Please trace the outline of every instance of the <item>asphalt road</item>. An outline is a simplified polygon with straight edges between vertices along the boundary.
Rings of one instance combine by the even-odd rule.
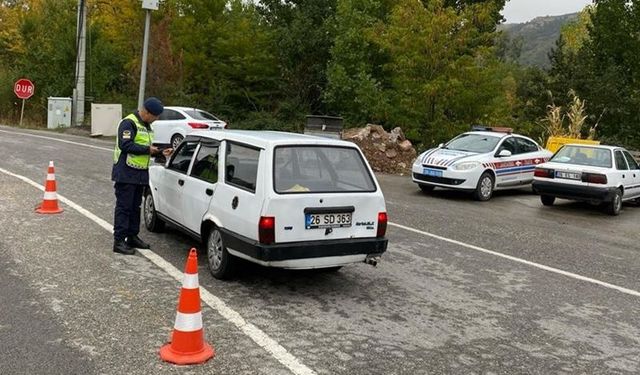
[[[55,160],[58,193],[107,223],[112,223],[114,196],[110,176],[112,143],[47,132],[21,131],[0,126],[0,216],[0,373],[23,374],[113,373],[274,374],[308,373],[325,374],[633,374],[640,373],[640,248],[638,230],[640,207],[626,204],[620,217],[609,217],[590,205],[562,201],[552,207],[543,207],[527,189],[497,194],[489,203],[474,202],[465,194],[438,190],[426,196],[406,176],[378,176],[384,191],[391,223],[388,230],[389,248],[378,268],[362,264],[346,267],[336,273],[273,270],[247,264],[235,280],[224,282],[212,278],[201,261],[199,273],[202,290],[224,304],[203,303],[204,334],[216,350],[216,357],[202,366],[178,367],[161,362],[156,351],[167,341],[172,328],[180,282],[142,254],[131,258],[111,253],[112,237],[106,228],[63,202],[64,213],[52,216],[35,215],[33,208],[42,200],[42,192],[7,171],[44,185],[48,160]],[[170,227],[164,234],[140,233],[153,247],[153,253],[181,271],[193,241]],[[243,323],[260,330],[268,340],[257,342]],[[231,319],[229,311],[245,320]]]

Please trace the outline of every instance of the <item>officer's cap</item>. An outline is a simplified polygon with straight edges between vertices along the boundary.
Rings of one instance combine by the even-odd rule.
[[[145,100],[145,101],[143,105],[144,109],[145,109],[151,114],[155,116],[159,116],[163,111],[164,107],[162,103],[158,98],[154,97],[150,97]]]

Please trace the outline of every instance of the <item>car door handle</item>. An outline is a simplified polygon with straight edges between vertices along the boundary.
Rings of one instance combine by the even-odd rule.
[[[184,184],[184,180],[180,179],[178,181],[178,185],[183,186]]]
[[[211,189],[206,189],[206,191],[205,191],[208,196],[212,196],[213,194],[213,190]]]

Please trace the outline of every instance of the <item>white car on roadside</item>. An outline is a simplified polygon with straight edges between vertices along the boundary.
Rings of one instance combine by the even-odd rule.
[[[186,136],[194,131],[200,130],[221,129],[227,128],[227,123],[219,119],[212,114],[203,110],[191,107],[187,107],[167,106],[157,120],[152,123],[152,128],[154,132],[154,144],[168,144],[175,149]]]
[[[412,179],[425,192],[430,192],[436,187],[460,190],[472,192],[475,199],[485,202],[491,198],[495,190],[518,188],[529,185],[533,180],[533,173],[535,166],[548,160],[553,154],[549,151],[544,149],[531,139],[517,134],[512,134],[511,129],[505,128],[474,127],[475,130],[461,134],[447,143],[426,151],[419,155],[412,165]]]
[[[608,213],[612,215],[618,215],[622,208],[623,201],[640,200],[640,167],[631,154],[622,147],[570,144],[562,147],[549,162],[536,167],[533,188],[540,195],[542,204],[546,206],[552,206],[557,198],[569,199],[603,205]]]
[[[387,246],[385,235],[387,220],[385,201],[380,187],[362,152],[355,144],[339,140],[282,132],[236,130],[220,132],[201,131],[189,134],[164,164],[154,163],[150,168],[150,182],[144,196],[143,215],[146,227],[151,231],[161,231],[166,223],[170,223],[202,242],[206,249],[209,269],[215,278],[227,278],[231,276],[240,258],[265,266],[295,269],[326,268],[334,270],[351,263],[362,262],[375,265]]]

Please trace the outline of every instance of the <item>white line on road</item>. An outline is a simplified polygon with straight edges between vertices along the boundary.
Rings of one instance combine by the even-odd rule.
[[[221,315],[261,347],[271,354],[279,362],[294,374],[299,375],[315,375],[316,373],[302,363],[282,346],[253,324],[247,322],[239,313],[227,306],[224,302],[201,286],[201,299],[210,307]],[[179,282],[182,283],[184,274],[170,263],[150,250],[138,250],[145,257]],[[70,200],[58,194],[58,199],[70,207],[74,209],[109,232],[113,234],[113,226]],[[44,192],[45,187],[25,177],[0,168],[0,172],[19,179],[33,186]]]
[[[0,130],[0,132],[7,133],[14,135],[28,136],[42,139],[51,140],[64,143],[76,145],[90,148],[112,152],[113,150],[112,148],[108,148],[91,145],[78,142],[75,142],[62,139],[59,138],[43,136],[29,133],[21,132],[15,132],[3,130]]]
[[[444,237],[395,223],[389,222],[389,225],[412,232],[433,238],[442,241],[471,249],[477,251],[492,255],[513,261],[558,274],[579,280],[595,284],[608,288],[616,290],[623,293],[638,297],[640,297],[640,292],[598,280],[544,265],[522,259],[480,247]]]

